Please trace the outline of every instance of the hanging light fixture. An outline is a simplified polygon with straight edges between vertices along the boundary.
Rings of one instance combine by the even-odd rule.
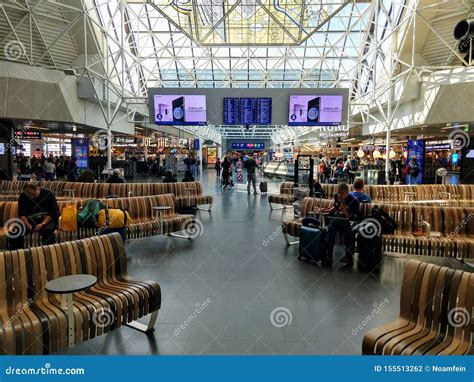
[[[394,159],[396,157],[396,153],[392,148],[389,153],[389,157],[390,159]]]
[[[357,157],[359,158],[363,158],[365,156],[365,152],[361,149],[363,148],[360,148],[357,153]]]
[[[381,156],[381,154],[379,150],[374,150],[372,154],[373,158],[376,159],[380,158]]]

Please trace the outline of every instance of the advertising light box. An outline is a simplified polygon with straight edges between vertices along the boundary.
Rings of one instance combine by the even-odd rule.
[[[155,124],[160,125],[207,125],[207,120],[206,95],[154,95],[154,114]]]
[[[324,95],[320,96],[316,95],[290,95],[289,110],[289,116],[288,125],[304,126],[319,126],[338,125],[342,124],[343,108],[343,95]]]

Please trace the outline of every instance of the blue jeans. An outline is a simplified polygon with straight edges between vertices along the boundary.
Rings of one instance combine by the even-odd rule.
[[[327,237],[328,247],[328,254],[330,258],[332,258],[335,242],[336,235],[339,231],[343,238],[343,242],[345,249],[346,256],[353,254],[355,245],[355,237],[352,231],[352,228],[348,219],[346,220],[336,220],[331,222],[328,227],[328,233]]]

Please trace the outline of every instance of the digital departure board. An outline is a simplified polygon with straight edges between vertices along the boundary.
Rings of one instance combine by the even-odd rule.
[[[239,98],[230,98],[226,97],[225,99],[224,97],[224,116],[223,120],[225,125],[238,125],[239,123]]]
[[[255,123],[255,98],[240,98],[240,124],[245,125],[254,125]]]
[[[256,122],[257,125],[270,125],[271,123],[272,109],[272,98],[257,98],[256,101],[257,105]]]

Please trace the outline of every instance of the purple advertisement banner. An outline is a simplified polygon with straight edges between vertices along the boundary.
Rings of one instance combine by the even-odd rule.
[[[321,96],[315,95],[290,95],[289,110],[289,125],[305,126],[310,125],[318,126],[319,125],[338,125],[342,124],[343,106],[343,95],[325,95]]]
[[[207,120],[206,95],[154,95],[154,116],[155,124],[162,125],[207,125]]]

